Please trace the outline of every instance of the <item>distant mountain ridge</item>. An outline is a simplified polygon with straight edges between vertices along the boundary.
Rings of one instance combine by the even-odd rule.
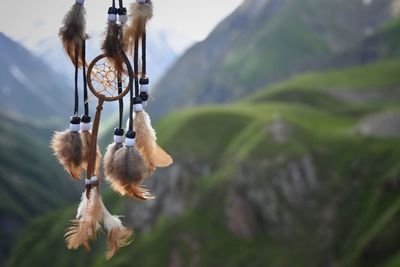
[[[219,103],[238,99],[264,86],[287,78],[293,75],[325,66],[330,66],[328,62],[334,58],[356,47],[366,38],[368,33],[374,32],[392,17],[392,0],[375,1],[366,4],[359,0],[247,0],[231,15],[216,27],[206,40],[193,46],[173,65],[165,76],[159,82],[154,91],[155,104],[151,106],[152,113],[157,116],[179,107],[211,103]]]

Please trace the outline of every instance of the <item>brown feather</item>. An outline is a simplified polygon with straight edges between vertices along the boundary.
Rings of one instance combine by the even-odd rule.
[[[146,165],[139,151],[134,147],[123,147],[118,148],[119,145],[113,145],[113,144],[108,147],[107,156],[104,163],[107,180],[111,185],[111,187],[122,195],[143,200],[151,199],[153,198],[148,191],[139,185],[148,174]]]
[[[106,178],[107,182],[108,181],[112,180],[111,179],[107,177],[111,177],[113,175],[114,171],[113,167],[114,167],[113,161],[114,159],[114,155],[116,151],[123,147],[123,145],[122,144],[112,143],[107,148],[107,150],[104,156],[103,165],[104,163],[104,171]]]
[[[105,39],[102,45],[102,49],[104,53],[112,62],[116,70],[121,73],[126,72],[126,70],[124,70],[124,61],[122,55],[123,51],[122,42],[120,38],[121,34],[121,26],[115,22],[108,22]]]
[[[136,2],[136,1],[131,4],[130,9],[130,13],[131,21],[129,25],[125,27],[124,36],[124,46],[131,51],[133,51],[133,47],[135,39],[140,39],[146,31],[146,25],[148,21],[152,18],[153,14],[153,6],[151,0],[147,0],[145,4],[141,4]]]
[[[112,170],[113,170],[109,178],[121,181],[124,185],[127,184],[134,183],[138,184],[147,176],[146,166],[141,155],[135,147],[123,147],[115,152],[114,157]]]
[[[81,54],[82,47],[83,43],[89,36],[85,33],[86,27],[85,14],[85,10],[84,6],[76,3],[72,7],[69,11],[65,16],[63,20],[63,25],[59,31],[59,36],[63,44],[64,49],[74,65],[75,65],[76,61],[75,57],[77,50],[79,54],[78,57],[79,58],[78,65],[80,68],[83,64]]]
[[[82,245],[86,250],[90,250],[89,241],[96,239],[97,235],[97,231],[99,227],[103,217],[103,211],[101,199],[97,187],[91,190],[89,199],[86,198],[86,193],[83,193],[81,202],[78,209],[77,218],[71,221],[71,226],[66,229],[65,237],[66,239],[68,249],[76,249]]]
[[[82,163],[82,168],[87,170],[87,166],[89,158],[90,145],[92,136],[90,131],[83,131],[82,133],[81,131],[82,149],[82,158],[83,156]],[[96,176],[100,176],[101,171],[100,173],[101,161],[102,157],[99,146],[97,146],[96,151],[96,163],[95,174]]]
[[[107,240],[108,244],[108,250],[106,256],[107,260],[111,259],[114,255],[118,248],[123,247],[128,245],[132,242],[129,240],[133,233],[133,230],[128,229],[124,227],[120,227],[122,228],[117,228],[113,229],[109,232]]]
[[[121,182],[117,180],[113,180],[110,185],[113,189],[114,190],[118,192],[123,196],[125,196],[131,198],[135,198],[141,200],[148,200],[155,199],[155,197],[145,188],[142,185],[138,184],[130,183],[132,184],[124,184]]]
[[[154,129],[151,125],[151,121],[149,115],[144,111],[135,114],[134,122],[134,126],[136,130],[136,146],[142,154],[148,168],[149,173],[152,173],[156,167],[166,167],[170,165],[173,161],[171,157],[162,149],[157,145],[156,140],[157,140],[156,133]]]
[[[62,132],[55,132],[51,141],[50,145],[54,153],[59,162],[63,165],[66,171],[70,174],[73,179],[79,179],[82,172],[82,168],[81,166],[83,158],[83,154],[82,151],[83,147],[81,137],[78,132],[73,132],[68,129]]]
[[[155,199],[155,195],[154,197],[147,189],[140,185],[130,184],[124,187],[126,193],[124,194],[127,196],[131,198],[136,198],[140,200],[150,200]]]

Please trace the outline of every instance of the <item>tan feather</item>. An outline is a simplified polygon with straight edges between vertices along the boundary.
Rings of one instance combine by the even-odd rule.
[[[156,167],[166,167],[170,166],[173,162],[173,160],[171,156],[158,145],[156,146],[155,157],[154,162]]]
[[[86,198],[86,194],[85,191],[82,195],[81,202],[79,206],[76,219],[71,221],[71,226],[66,229],[65,237],[66,239],[68,249],[76,249],[82,245],[86,250],[90,250],[89,240],[95,240],[97,236],[97,232],[99,228],[104,215],[102,205],[101,198],[97,189],[95,188],[91,190],[89,199]]]
[[[121,221],[119,217],[110,214],[110,213],[103,204],[104,221],[104,225],[108,232],[107,243],[108,241],[108,250],[106,255],[107,261],[111,258],[119,248],[129,245],[131,242],[131,237],[134,231],[123,226]]]
[[[157,140],[156,133],[154,129],[151,125],[151,121],[149,115],[144,111],[135,114],[134,123],[133,121],[136,132],[136,146],[142,154],[148,168],[149,173],[152,173],[156,167],[166,167],[170,165],[173,161],[171,157],[162,149],[157,145],[156,140]]]
[[[81,166],[83,159],[82,148],[83,150],[81,137],[78,132],[73,132],[68,129],[62,132],[55,132],[51,141],[50,145],[55,155],[58,160],[64,167],[66,171],[70,174],[72,178],[78,180],[82,172],[82,168]]]
[[[153,14],[153,6],[151,0],[147,0],[145,4],[141,4],[136,2],[136,1],[131,4],[130,9],[130,14],[131,20],[130,24],[125,27],[124,36],[124,45],[126,49],[133,51],[134,41],[142,37],[146,30],[146,25],[148,21],[152,18]]]
[[[120,181],[116,180],[112,180],[110,183],[112,189],[118,192],[123,196],[125,196],[131,198],[135,198],[141,200],[145,200],[143,201],[155,199],[155,197],[145,188],[142,185],[138,184],[130,183],[132,184],[125,184]]]
[[[75,3],[69,11],[65,16],[63,20],[63,25],[59,31],[59,36],[62,42],[64,49],[74,65],[76,64],[76,52],[78,52],[78,65],[80,68],[83,64],[81,56],[82,47],[83,43],[89,36],[85,33],[86,29],[85,10],[84,6],[79,4]]]
[[[90,131],[83,131],[79,134],[81,134],[82,146],[82,158],[83,156],[82,163],[82,168],[87,170],[87,166],[89,158],[90,145],[92,136]],[[95,174],[96,176],[100,176],[101,172],[100,170],[102,157],[99,146],[97,146],[96,151],[96,163]]]

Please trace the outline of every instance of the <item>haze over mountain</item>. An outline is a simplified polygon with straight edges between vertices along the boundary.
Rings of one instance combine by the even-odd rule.
[[[148,56],[149,68],[148,73],[154,83],[165,73],[165,72],[175,60],[192,41],[183,39],[182,42],[183,46],[172,47],[176,37],[172,34],[167,34],[164,32],[158,32],[150,31],[148,38]],[[47,63],[47,65],[59,73],[62,74],[69,80],[73,80],[73,66],[67,58],[57,34],[55,33],[43,39],[34,41],[32,40],[24,40],[29,43],[29,48],[35,55],[39,57]],[[87,61],[89,62],[98,55],[101,54],[100,46],[105,34],[98,32],[93,32],[89,35],[91,36],[87,43]]]

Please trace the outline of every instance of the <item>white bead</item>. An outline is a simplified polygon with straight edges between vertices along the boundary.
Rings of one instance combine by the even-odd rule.
[[[143,110],[143,105],[141,104],[134,104],[134,111],[137,112],[142,112]]]
[[[117,20],[117,15],[115,14],[108,14],[108,21],[111,22],[116,22]]]
[[[81,123],[80,126],[80,130],[83,131],[90,131],[91,129],[91,123]]]
[[[149,85],[147,84],[141,84],[140,87],[140,92],[148,93],[149,91]]]
[[[98,178],[96,176],[92,176],[94,177],[91,177],[90,181],[92,184],[98,181]]]
[[[77,4],[84,5],[85,0],[76,0],[76,2]]]
[[[124,141],[124,137],[122,136],[114,135],[114,143],[119,144],[123,143]]]
[[[70,124],[70,131],[75,132],[79,132],[80,130],[80,124]]]
[[[148,103],[148,101],[142,101],[142,103],[143,107],[147,107]]]
[[[128,147],[134,147],[136,143],[135,139],[127,138],[125,140],[125,146]]]
[[[119,21],[122,23],[126,23],[128,19],[127,16],[128,15],[119,15]]]
[[[85,179],[85,185],[91,185],[91,179]]]

